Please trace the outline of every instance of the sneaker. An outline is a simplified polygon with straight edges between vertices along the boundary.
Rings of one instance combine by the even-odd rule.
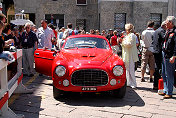
[[[162,98],[165,99],[173,98],[172,97],[172,95],[166,95]]]

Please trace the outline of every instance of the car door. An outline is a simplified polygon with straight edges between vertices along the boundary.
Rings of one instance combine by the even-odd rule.
[[[36,51],[35,49],[34,55],[35,63],[35,67],[36,71],[40,73],[48,76],[52,76],[52,67],[53,61],[55,58],[57,52],[56,51],[46,50],[41,49],[37,49]]]

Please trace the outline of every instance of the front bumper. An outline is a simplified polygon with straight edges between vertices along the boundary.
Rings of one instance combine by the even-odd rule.
[[[78,92],[97,92],[108,91],[117,89],[123,87],[125,84],[126,80],[125,78],[117,79],[115,80],[117,81],[115,86],[114,84],[113,87],[110,83],[110,80],[107,85],[101,86],[76,86],[72,85],[70,80],[69,79],[69,84],[68,86],[64,86],[63,84],[63,80],[58,79],[54,79],[53,77],[53,87],[54,85],[57,89],[65,91]]]

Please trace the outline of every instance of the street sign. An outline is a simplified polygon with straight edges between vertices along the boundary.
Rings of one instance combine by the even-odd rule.
[[[56,19],[56,23],[59,24],[59,19]]]

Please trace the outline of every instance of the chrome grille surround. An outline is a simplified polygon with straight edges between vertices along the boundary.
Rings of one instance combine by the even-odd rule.
[[[83,70],[78,70],[74,72],[73,73],[71,77],[71,81],[72,85],[77,86],[104,86],[108,84],[108,75],[104,70],[96,69],[81,69]]]

